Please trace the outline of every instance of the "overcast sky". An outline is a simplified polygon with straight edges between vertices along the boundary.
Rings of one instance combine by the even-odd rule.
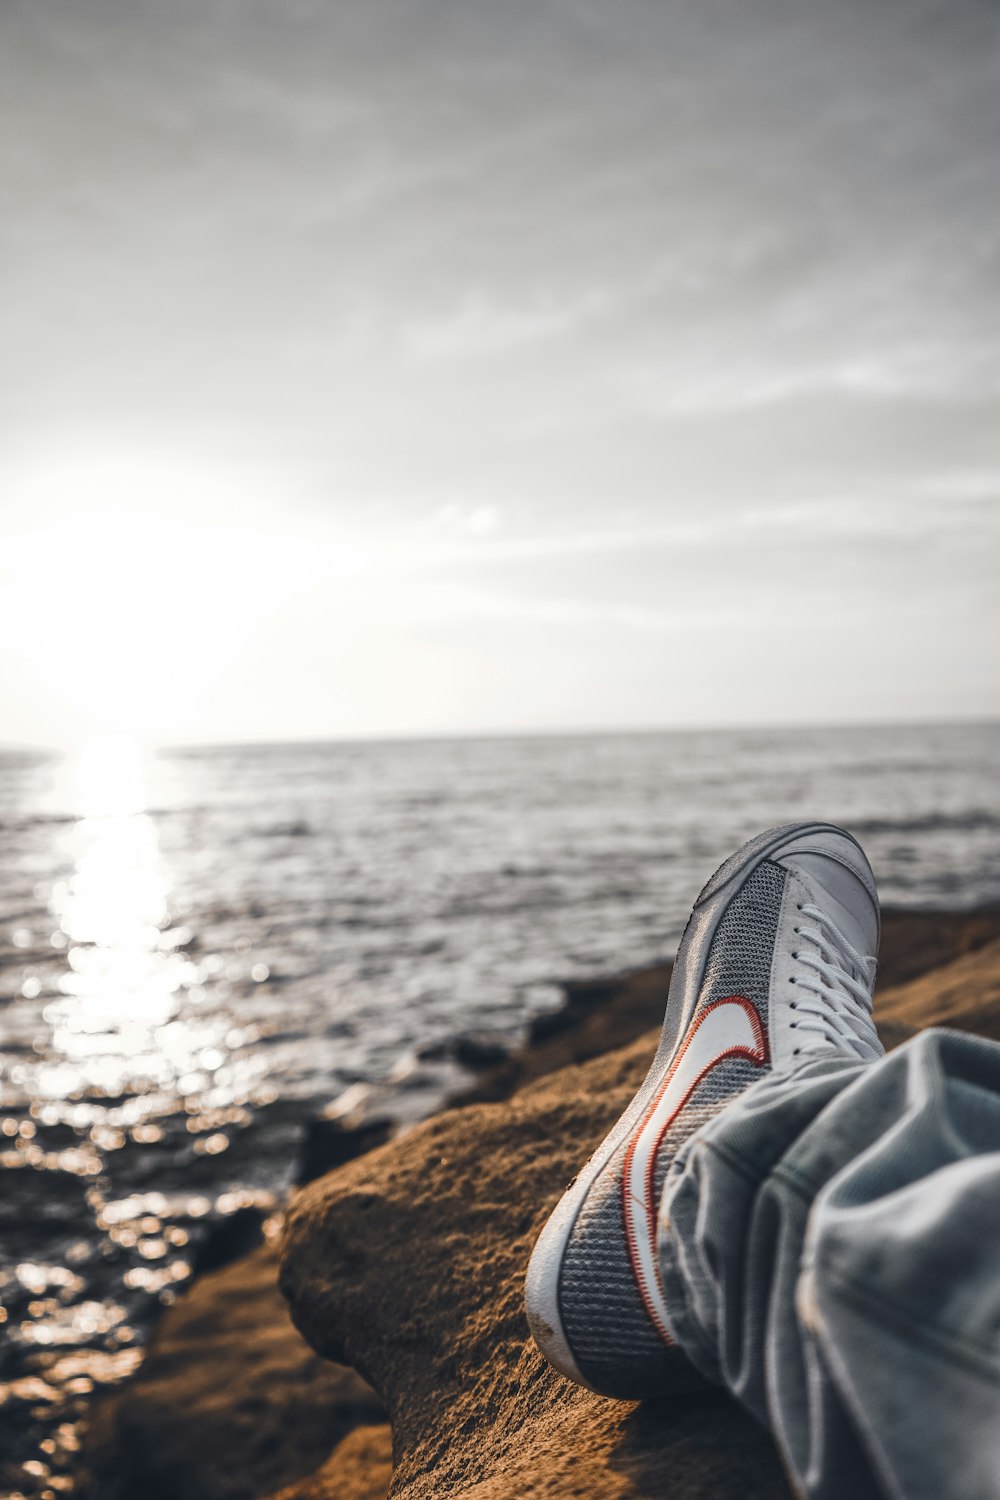
[[[4,0],[0,10],[0,742],[58,742],[113,728],[169,740],[993,715],[1000,711],[1000,7],[975,0],[269,0]]]

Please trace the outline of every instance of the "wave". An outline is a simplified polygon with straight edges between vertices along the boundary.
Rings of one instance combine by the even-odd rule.
[[[850,824],[851,831],[857,835],[877,836],[892,834],[911,834],[916,835],[945,832],[965,833],[1000,830],[1000,813],[982,808],[977,808],[955,813],[930,813],[915,817],[895,820],[883,818],[853,819]]]

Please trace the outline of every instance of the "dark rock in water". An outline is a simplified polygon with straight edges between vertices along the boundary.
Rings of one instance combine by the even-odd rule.
[[[552,1011],[543,1013],[534,1018],[531,1024],[529,1038],[531,1042],[542,1041],[571,1029],[577,1025],[577,1018],[569,1006],[565,1005]]]
[[[214,1221],[192,1257],[192,1269],[196,1275],[219,1269],[248,1254],[262,1243],[266,1212],[255,1204],[241,1207]]]
[[[510,1041],[499,1034],[487,1031],[468,1031],[450,1039],[433,1043],[421,1048],[417,1055],[420,1060],[438,1061],[450,1059],[472,1072],[476,1072],[503,1064],[511,1054]]]
[[[559,1010],[540,1016],[532,1023],[525,1047],[505,1057],[498,1065],[480,1071],[472,1084],[452,1101],[460,1105],[504,1099],[532,1080],[570,1064],[581,1062],[627,1043],[661,1022],[671,973],[670,965],[658,965],[646,970],[633,972],[616,981],[588,981],[564,985],[565,1002]]]
[[[394,1128],[392,1120],[378,1116],[353,1125],[340,1118],[319,1117],[307,1122],[299,1154],[296,1175],[296,1185],[303,1185],[387,1142]]]
[[[442,1108],[469,1086],[471,1069],[456,1058],[452,1042],[439,1049],[429,1048],[426,1053],[411,1054],[400,1059],[385,1083],[355,1083],[329,1105],[322,1114],[305,1123],[294,1181],[299,1186],[368,1152]]]
[[[502,1064],[509,1055],[511,1049],[498,1039],[486,1034],[468,1033],[456,1039],[453,1048],[453,1057],[460,1065],[473,1071],[477,1071]]]

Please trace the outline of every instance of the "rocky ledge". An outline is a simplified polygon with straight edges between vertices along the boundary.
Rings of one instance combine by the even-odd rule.
[[[725,1396],[712,1390],[665,1403],[611,1404],[572,1386],[545,1367],[528,1336],[522,1308],[522,1278],[534,1236],[563,1188],[627,1102],[648,1065],[669,971],[661,968],[606,987],[584,987],[571,996],[565,1016],[521,1056],[483,1074],[478,1097],[320,1178],[298,1195],[287,1214],[280,1283],[306,1342],[293,1331],[275,1291],[273,1246],[204,1278],[166,1318],[138,1380],[103,1415],[90,1449],[96,1496],[183,1494],[193,1500],[254,1500],[280,1489],[281,1500],[380,1500],[389,1491],[395,1500],[510,1500],[520,1496],[730,1500],[790,1495],[769,1438]],[[877,1016],[888,1044],[896,1044],[918,1027],[939,1022],[1000,1036],[1000,911],[966,915],[893,915],[886,919]]]

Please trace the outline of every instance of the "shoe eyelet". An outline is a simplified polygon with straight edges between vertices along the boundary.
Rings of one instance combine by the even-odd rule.
[[[791,1002],[790,1005],[790,1009],[795,1010],[797,1009],[797,1002]]]
[[[797,1022],[793,1022],[795,1023],[790,1023],[790,1029],[796,1029],[798,1024]]]
[[[795,977],[791,977],[789,981],[789,983],[793,985],[797,982]]]
[[[800,1055],[801,1049],[797,1047],[797,1048],[794,1049],[793,1055],[798,1056],[796,1055]]]

